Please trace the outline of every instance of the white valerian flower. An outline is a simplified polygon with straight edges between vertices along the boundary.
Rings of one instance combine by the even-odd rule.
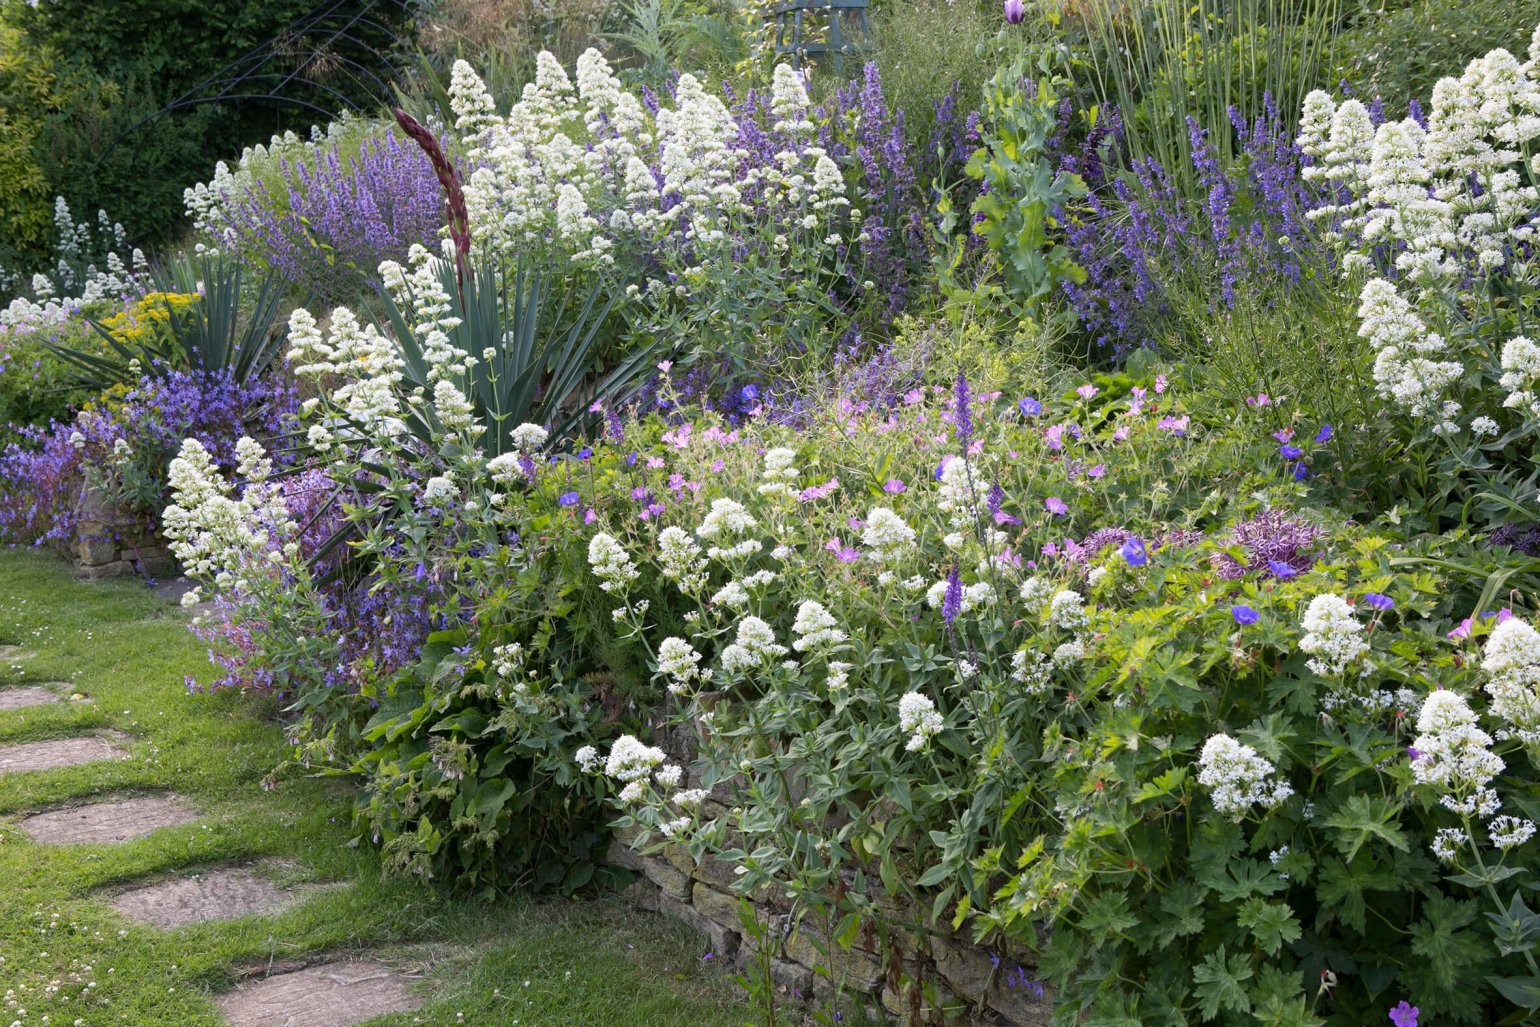
[[[472,405],[458,386],[448,379],[441,379],[434,384],[434,411],[445,428],[452,432],[459,432],[473,427],[476,423]]]
[[[787,648],[776,642],[773,630],[768,623],[757,617],[749,616],[739,622],[734,642],[721,651],[721,666],[730,671],[749,669],[760,665],[766,660],[779,658],[788,652]]]
[[[1463,697],[1454,692],[1440,689],[1430,694],[1424,702],[1416,723],[1418,734],[1411,743],[1417,754],[1412,763],[1414,778],[1419,784],[1434,784],[1455,793],[1484,792],[1486,785],[1504,769],[1504,761],[1489,749],[1494,739],[1478,727],[1476,717]]]
[[[1529,416],[1540,416],[1540,360],[1540,346],[1524,336],[1518,336],[1504,343],[1500,359],[1503,372],[1499,384],[1509,392],[1503,403],[1503,407],[1520,409]]]
[[[659,563],[664,577],[674,582],[682,593],[690,594],[704,589],[706,585],[706,563],[698,543],[683,529],[676,526],[668,526],[658,533]]]
[[[768,450],[764,457],[763,482],[757,488],[759,494],[789,496],[794,493],[790,483],[798,478],[800,473],[795,466],[796,452],[788,448],[781,447]]]
[[[510,643],[493,648],[493,671],[501,677],[511,677],[523,666],[525,657],[524,647],[518,643]]]
[[[982,506],[981,491],[982,480],[978,471],[971,465],[966,457],[957,456],[948,458],[941,469],[938,508],[949,515],[951,524],[957,528],[972,524]]]
[[[1448,390],[1463,374],[1463,367],[1455,361],[1436,359],[1446,354],[1447,346],[1444,338],[1430,330],[1392,283],[1380,278],[1373,278],[1366,283],[1361,293],[1358,313],[1361,323],[1359,335],[1369,340],[1376,354],[1372,373],[1380,393],[1415,415],[1432,416],[1440,412]]]
[[[913,528],[900,516],[888,507],[876,506],[869,509],[862,533],[862,540],[867,549],[868,558],[879,561],[892,560],[915,548],[916,533]]]
[[[1341,597],[1331,593],[1324,593],[1312,599],[1301,621],[1306,633],[1300,642],[1300,650],[1314,657],[1307,662],[1311,670],[1323,676],[1341,675],[1348,666],[1370,649],[1364,638],[1364,626],[1356,617],[1351,606]]]
[[[848,685],[849,673],[853,665],[847,662],[835,661],[830,661],[828,665],[828,674],[826,683],[828,690],[832,693],[840,691]]]
[[[452,479],[446,476],[435,476],[429,478],[423,485],[422,494],[424,501],[430,505],[439,504],[448,499],[458,497],[459,491]]]
[[[819,602],[812,600],[804,600],[799,605],[793,628],[798,637],[793,643],[793,647],[797,652],[820,651],[840,644],[847,639],[846,633],[838,627],[838,623],[831,613]]]
[[[597,749],[591,745],[584,745],[574,752],[574,758],[580,769],[587,773],[592,773],[598,770],[604,765],[604,761],[599,755]]]
[[[512,431],[511,436],[513,443],[521,450],[527,453],[536,451],[548,440],[549,434],[547,430],[541,426],[526,422],[521,424]]]
[[[1012,654],[1012,679],[1024,686],[1024,691],[1033,695],[1044,693],[1051,687],[1051,675],[1054,668],[1054,660],[1037,650],[1019,649]]]
[[[1066,589],[1055,592],[1048,605],[1046,622],[1049,626],[1070,631],[1074,631],[1084,627],[1089,621],[1089,617],[1084,608],[1084,601],[1078,592]]]
[[[613,744],[605,766],[606,775],[624,783],[645,781],[654,769],[662,765],[666,759],[664,752],[656,747],[647,746],[632,735],[626,734],[617,739]]]
[[[1022,601],[1030,608],[1035,610],[1043,605],[1055,590],[1052,582],[1041,575],[1034,575],[1023,582],[1019,593]]]
[[[918,751],[928,747],[931,738],[944,729],[944,720],[928,697],[918,692],[908,692],[899,701],[899,725],[902,732],[911,735],[906,747],[910,751]]]
[[[1448,864],[1453,864],[1459,856],[1461,847],[1469,841],[1469,834],[1462,829],[1456,828],[1441,828],[1436,831],[1435,837],[1430,846],[1432,852],[1439,861]]]
[[[992,601],[995,596],[993,588],[988,582],[977,582],[963,587],[959,613],[968,613]],[[950,582],[944,579],[932,584],[927,591],[926,602],[933,609],[942,609]]]
[[[1215,807],[1220,812],[1238,819],[1249,813],[1255,805],[1270,810],[1293,794],[1293,788],[1285,781],[1271,779],[1275,773],[1275,766],[1250,747],[1238,742],[1226,734],[1220,733],[1209,738],[1199,757],[1199,782],[1210,790]]]
[[[1540,744],[1540,632],[1518,617],[1511,617],[1495,627],[1485,646],[1482,667],[1491,677],[1485,689],[1492,699],[1491,712],[1506,723],[1498,737],[1518,739],[1528,745]]]
[[[1531,839],[1536,834],[1536,825],[1530,820],[1504,815],[1493,818],[1488,825],[1489,834],[1494,845],[1504,851],[1515,848]]]
[[[1052,665],[1056,670],[1070,667],[1086,658],[1086,647],[1083,639],[1076,638],[1057,646],[1051,658]]]
[[[606,533],[600,532],[591,538],[588,549],[588,561],[595,576],[601,580],[601,589],[609,592],[624,591],[628,585],[638,577],[638,572],[629,555],[616,539]]]
[[[628,782],[622,789],[618,796],[621,802],[628,804],[638,803],[645,799],[647,794],[647,784],[645,779],[639,779]]]
[[[668,637],[659,645],[657,670],[669,678],[668,689],[676,694],[687,692],[691,683],[705,678],[699,667],[702,657],[684,638]]]
[[[757,520],[737,501],[726,498],[719,498],[712,501],[711,509],[696,530],[696,535],[702,538],[713,539],[720,537],[734,537],[750,530],[757,526]]]
[[[684,809],[697,809],[709,796],[709,791],[702,789],[687,789],[678,792],[672,796],[672,802]]]
[[[742,608],[747,606],[750,600],[750,596],[743,586],[735,581],[731,581],[711,597],[710,602],[714,605],[720,605],[732,608]]]
[[[676,765],[668,764],[657,770],[654,774],[654,780],[661,786],[669,791],[676,790],[682,779],[682,768]]]

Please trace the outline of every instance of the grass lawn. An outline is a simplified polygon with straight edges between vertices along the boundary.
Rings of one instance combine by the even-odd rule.
[[[369,847],[353,848],[348,787],[341,781],[289,780],[266,792],[258,783],[285,755],[281,728],[256,717],[238,694],[188,695],[184,676],[210,681],[212,669],[179,610],[134,581],[76,583],[59,560],[0,551],[0,643],[22,650],[0,658],[0,685],[65,681],[85,699],[0,713],[0,745],[102,732],[126,734],[131,759],[0,777],[0,1025],[216,1025],[222,1022],[211,998],[247,974],[362,952],[412,971],[427,1002],[418,1013],[379,1018],[370,1024],[601,1025],[706,1027],[743,1024],[748,1016],[727,976],[703,961],[705,940],[671,921],[632,910],[611,897],[574,901],[514,897],[494,904],[446,899],[416,882],[384,879]],[[106,905],[114,891],[197,868],[254,864],[286,885],[335,884],[278,913],[164,931],[136,924]],[[14,826],[19,815],[54,805],[175,790],[202,814],[198,821],[117,845],[38,846]]]

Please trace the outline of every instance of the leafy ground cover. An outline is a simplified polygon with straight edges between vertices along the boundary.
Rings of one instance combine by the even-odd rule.
[[[0,1020],[31,1026],[42,1023],[203,1025],[220,1023],[212,998],[246,974],[292,963],[365,951],[412,973],[427,1001],[420,1011],[372,1021],[378,1024],[435,1023],[607,1024],[625,1020],[641,1025],[742,1023],[729,983],[710,965],[702,940],[669,921],[629,910],[615,899],[467,901],[444,898],[412,881],[382,878],[377,857],[368,847],[351,848],[351,791],[337,782],[300,777],[265,792],[259,785],[286,749],[281,728],[252,714],[235,693],[188,696],[182,678],[210,671],[181,611],[136,583],[77,584],[60,565],[42,556],[0,555],[0,644],[5,645],[0,687],[27,682],[68,682],[81,699],[0,713],[0,745],[112,731],[131,736],[129,759],[47,771],[0,774],[0,900]],[[260,859],[287,885],[334,884],[273,915],[197,925],[172,932],[136,925],[113,911],[105,900],[118,889],[199,868],[250,864]],[[21,813],[98,797],[164,793],[173,789],[203,814],[197,821],[117,845],[38,846],[14,825]]]

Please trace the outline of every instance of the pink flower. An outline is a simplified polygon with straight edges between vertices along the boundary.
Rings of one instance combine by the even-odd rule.
[[[1106,468],[1104,464],[1097,464],[1090,468],[1087,473],[1090,478],[1095,479],[1100,479],[1106,474]]]
[[[660,469],[664,467],[665,463],[664,459],[657,457],[648,457],[646,461],[646,466],[650,469]]]
[[[1113,432],[1112,439],[1117,442],[1126,441],[1129,436],[1129,428],[1126,426],[1121,426]]]
[[[1186,414],[1181,417],[1177,418],[1168,416],[1160,419],[1157,423],[1158,427],[1178,435],[1185,435],[1191,418]]]
[[[1247,397],[1245,401],[1248,406],[1265,407],[1271,405],[1271,398],[1264,392],[1260,392],[1254,397]]]
[[[1085,399],[1090,399],[1099,393],[1100,389],[1093,384],[1088,383],[1077,388],[1076,391],[1078,395]]]
[[[596,511],[590,507],[585,512],[583,520],[585,525],[594,523],[597,519]]]
[[[1463,639],[1469,637],[1472,624],[1472,618],[1464,618],[1457,627],[1446,634],[1446,637]]]
[[[883,486],[883,492],[891,494],[899,494],[904,493],[907,489],[905,482],[900,479],[893,478],[886,481]]]
[[[672,368],[672,361],[666,360],[656,364],[657,369],[662,372],[666,373]]]
[[[1291,428],[1285,428],[1272,434],[1272,437],[1280,443],[1288,443],[1294,435],[1294,430]]]
[[[808,487],[798,494],[798,499],[803,503],[826,498],[840,487],[838,477],[834,477],[822,485]]]
[[[834,553],[840,563],[853,563],[860,557],[858,551],[853,548],[843,545],[837,537],[827,540],[824,548]]]
[[[1162,394],[1168,388],[1168,381],[1165,375],[1161,374],[1156,377],[1154,385],[1154,391],[1158,394]]]
[[[711,463],[710,470],[713,472],[720,472],[724,469],[725,465],[724,461],[720,458]]]
[[[1067,505],[1058,497],[1050,497],[1045,500],[1045,507],[1048,512],[1056,516],[1061,516],[1067,514]]]

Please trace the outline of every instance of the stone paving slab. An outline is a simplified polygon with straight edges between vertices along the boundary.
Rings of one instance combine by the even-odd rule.
[[[60,702],[59,694],[48,688],[40,686],[20,686],[0,689],[0,711],[14,710]]]
[[[295,895],[247,868],[224,868],[193,876],[174,878],[121,893],[110,902],[114,908],[133,919],[167,930],[205,921],[230,919],[272,911],[296,899]]]
[[[94,736],[47,740],[0,747],[0,774],[68,767],[105,760],[125,759],[128,754],[122,749]]]
[[[5,663],[28,658],[32,655],[18,646],[9,644],[0,644],[0,663]]]
[[[80,807],[37,814],[19,821],[20,828],[38,843],[51,844],[115,843],[143,836],[156,829],[188,823],[199,819],[198,814],[174,795],[116,800]]]
[[[417,1009],[423,1000],[405,989],[406,977],[376,961],[336,962],[257,980],[219,998],[219,1005],[230,1027],[348,1027],[380,1015]]]

